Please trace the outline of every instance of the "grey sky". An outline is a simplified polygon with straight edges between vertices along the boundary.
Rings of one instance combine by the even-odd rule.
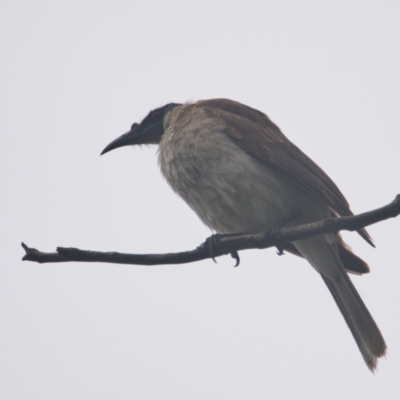
[[[131,252],[168,252],[194,248],[210,234],[188,207],[172,193],[159,174],[153,148],[122,149],[99,158],[100,150],[153,108],[171,102],[226,96],[266,112],[288,137],[324,169],[343,191],[356,213],[379,207],[391,201],[400,190],[400,77],[400,3],[394,1],[358,2],[185,2],[3,1],[0,5],[1,158],[0,347],[0,399],[14,399],[388,399],[400,399],[400,293],[399,218],[368,228],[378,248],[372,249],[353,233],[344,235],[355,251],[370,264],[372,274],[352,279],[384,334],[389,350],[387,358],[380,361],[375,377],[368,371],[344,321],[320,278],[306,262],[289,255],[278,257],[274,250],[242,252],[239,269],[229,257],[190,265],[150,267],[83,264],[41,265],[21,262],[20,241],[49,252],[59,246]]]

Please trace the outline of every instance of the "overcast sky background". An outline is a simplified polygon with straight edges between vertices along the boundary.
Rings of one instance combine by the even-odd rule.
[[[356,213],[383,206],[400,193],[400,1],[225,2],[41,1],[1,1],[0,6],[1,195],[0,336],[0,399],[8,399],[315,399],[400,399],[400,218],[386,221],[368,228],[378,248],[372,249],[355,234],[344,235],[356,252],[369,263],[372,273],[352,279],[386,338],[389,350],[375,376],[366,368],[352,336],[322,280],[306,262],[290,255],[278,257],[274,249],[242,252],[239,269],[230,257],[188,265],[151,267],[74,263],[40,265],[21,261],[21,241],[47,252],[61,246],[140,253],[180,251],[195,248],[211,233],[169,188],[158,171],[154,148],[123,148],[99,158],[100,150],[154,108],[166,103],[220,97],[233,98],[267,113],[286,135],[328,173],[343,191]]]

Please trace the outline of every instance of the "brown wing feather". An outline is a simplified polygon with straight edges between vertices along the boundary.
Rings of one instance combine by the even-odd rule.
[[[212,99],[198,102],[197,105],[202,107],[208,114],[223,120],[226,127],[225,132],[235,143],[239,147],[260,161],[281,172],[328,205],[338,216],[348,216],[353,215],[345,198],[336,185],[320,167],[316,164],[297,147],[289,141],[275,124],[264,114],[240,103],[225,99]],[[372,241],[365,229],[357,231],[369,244],[373,245]]]

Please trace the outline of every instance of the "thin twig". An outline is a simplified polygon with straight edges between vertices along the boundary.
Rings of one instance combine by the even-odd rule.
[[[150,265],[173,264],[183,264],[221,256],[248,249],[262,249],[272,247],[280,247],[287,243],[325,233],[333,233],[343,230],[353,231],[387,219],[397,217],[400,213],[400,195],[397,195],[394,201],[384,207],[354,216],[334,218],[299,226],[279,229],[270,229],[267,233],[257,234],[220,235],[207,240],[194,250],[176,253],[156,254],[130,254],[114,252],[102,252],[82,250],[75,248],[68,248],[58,247],[56,252],[50,253],[42,252],[21,243],[26,253],[23,260],[41,263],[68,262],[74,261],[87,262],[101,262],[123,264]],[[209,241],[212,240],[212,249]]]

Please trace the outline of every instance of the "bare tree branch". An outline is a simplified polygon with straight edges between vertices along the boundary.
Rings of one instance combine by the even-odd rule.
[[[102,262],[124,264],[149,265],[174,264],[188,263],[230,254],[236,259],[237,251],[248,249],[262,249],[272,247],[280,248],[287,243],[325,233],[333,233],[342,230],[353,231],[387,219],[397,217],[400,213],[400,195],[397,195],[394,201],[383,207],[359,215],[339,218],[334,218],[299,226],[279,229],[272,228],[264,234],[215,235],[209,238],[194,250],[177,253],[155,254],[129,254],[114,252],[102,252],[82,250],[75,248],[68,248],[58,247],[55,253],[46,253],[29,247],[22,242],[22,246],[26,253],[22,260],[45,263],[79,261],[84,262]]]

